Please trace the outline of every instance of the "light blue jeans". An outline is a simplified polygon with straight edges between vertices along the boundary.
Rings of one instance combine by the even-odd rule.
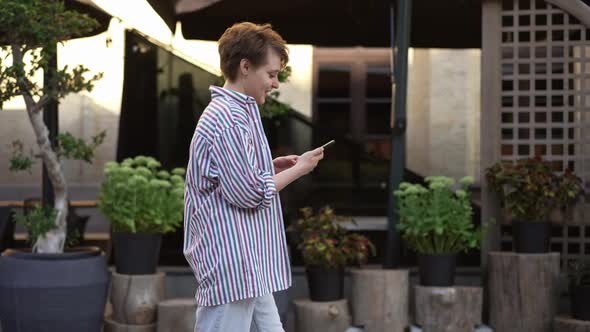
[[[277,308],[272,293],[261,297],[246,299],[222,305],[205,307],[197,307],[196,316],[195,332],[280,332],[284,332],[279,316]]]

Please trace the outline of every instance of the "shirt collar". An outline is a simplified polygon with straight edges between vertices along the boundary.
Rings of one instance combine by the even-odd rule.
[[[240,105],[245,106],[245,104],[256,104],[256,100],[252,97],[236,91],[216,86],[210,86],[210,90],[213,98],[221,96],[230,98],[239,103]]]

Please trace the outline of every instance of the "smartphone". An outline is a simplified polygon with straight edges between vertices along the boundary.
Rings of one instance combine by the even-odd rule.
[[[321,147],[325,149],[328,147],[332,146],[335,142],[335,140],[332,140],[323,145]]]

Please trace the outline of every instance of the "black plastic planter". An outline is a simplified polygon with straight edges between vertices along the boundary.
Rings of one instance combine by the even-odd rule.
[[[70,253],[58,254],[35,254],[8,250],[0,259],[0,319],[3,331],[34,332],[59,331],[66,332],[100,332],[102,328],[109,278],[106,265],[106,259],[98,248],[90,248]]]
[[[14,233],[15,227],[13,217],[14,213],[11,207],[0,207],[0,252],[4,251],[7,248],[13,246]]]
[[[515,253],[548,253],[550,250],[551,226],[549,222],[539,222],[515,221],[513,224],[513,240]]]
[[[161,234],[130,233],[114,232],[112,237],[113,239],[113,248],[116,268],[116,272],[120,274],[136,275],[147,274],[152,274],[156,273],[157,265],[159,257],[161,244]]]
[[[337,269],[326,269],[314,267],[306,267],[306,272],[310,296],[311,301],[323,302],[330,301],[335,301],[343,298],[344,272],[343,268]]]
[[[418,258],[419,264],[419,269],[420,285],[424,286],[441,287],[449,287],[454,285],[454,280],[456,264],[456,254],[420,254]]]
[[[590,321],[590,285],[581,285],[577,286],[573,286],[570,288],[571,312],[573,318],[579,320]]]

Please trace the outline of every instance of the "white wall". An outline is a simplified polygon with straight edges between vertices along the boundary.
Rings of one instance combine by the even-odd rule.
[[[407,143],[409,168],[423,175],[445,175],[457,178],[467,175],[479,178],[479,166],[480,70],[480,50],[414,49],[413,60],[409,68],[408,109],[408,128]]]

